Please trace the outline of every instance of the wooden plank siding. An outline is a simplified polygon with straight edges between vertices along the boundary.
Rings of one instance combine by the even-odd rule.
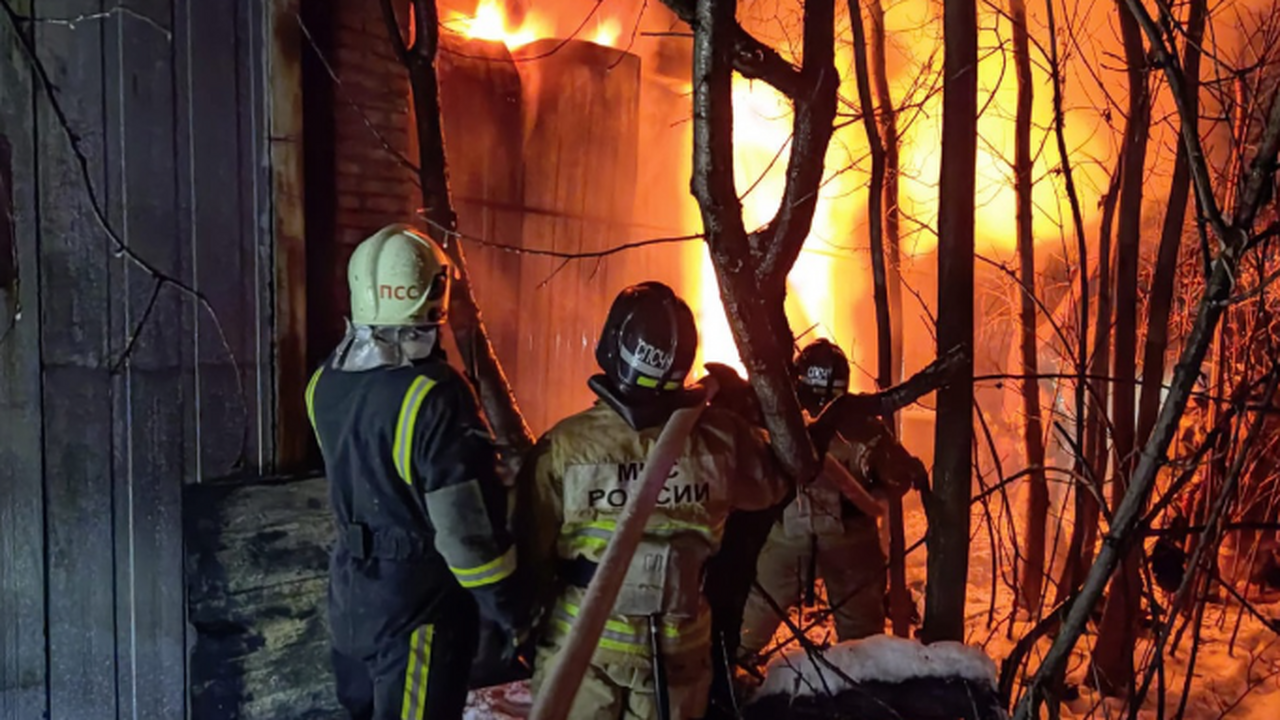
[[[41,453],[31,451],[42,446],[42,408],[40,382],[40,288],[37,259],[39,247],[36,207],[36,140],[33,79],[11,27],[0,27],[0,170],[0,300],[0,423],[4,423],[0,446],[0,599],[0,718],[40,718],[47,711],[46,670],[44,556],[44,506]],[[28,13],[32,2],[21,0],[14,5],[18,12]]]
[[[17,30],[27,37],[54,91],[51,99],[6,14],[0,20],[0,251],[10,262],[0,262],[0,627],[0,718],[181,718],[187,716],[187,631],[182,542],[184,485],[271,471],[275,462],[272,274],[275,268],[266,53],[271,38],[261,4],[245,0],[215,5],[194,0],[137,0],[122,12],[96,0],[16,2]],[[117,251],[123,243],[142,264]]]

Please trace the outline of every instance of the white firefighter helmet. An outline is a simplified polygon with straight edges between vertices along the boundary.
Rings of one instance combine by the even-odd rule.
[[[438,325],[446,321],[450,286],[450,267],[448,258],[435,242],[417,229],[405,224],[394,224],[383,228],[362,242],[355,250],[348,264],[348,279],[351,302],[351,321],[358,325],[383,326],[393,325],[416,326]]]

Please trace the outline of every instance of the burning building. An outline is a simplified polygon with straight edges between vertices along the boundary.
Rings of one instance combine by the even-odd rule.
[[[378,0],[275,0],[265,3],[140,2],[110,7],[95,0],[5,1],[0,27],[7,52],[0,69],[0,717],[319,717],[330,705],[321,604],[330,521],[303,398],[306,376],[340,338],[346,312],[345,263],[355,244],[382,225],[414,217],[421,202],[414,100]],[[700,321],[700,359],[740,366],[691,194],[691,35],[665,6],[640,0],[451,0],[441,5],[440,90],[452,193],[473,287],[496,351],[535,434],[589,403],[595,336],[617,288],[642,279],[663,279],[690,300]],[[1049,60],[1036,44],[1031,134],[1041,405],[1066,427],[1079,412],[1069,387],[1080,300],[1110,293],[1095,274],[1118,191],[1111,181],[1125,141],[1118,87],[1116,8],[1074,5],[1061,35],[1065,159],[1058,152]],[[1016,94],[1003,10],[979,9],[975,375],[984,428],[980,465],[1004,464],[988,498],[1023,468],[1017,370],[1016,200],[1012,167]],[[940,1],[903,0],[882,13],[886,89],[898,117],[897,260],[889,263],[903,300],[893,319],[905,337],[896,368],[905,375],[934,359],[938,206],[969,199],[939,198],[943,87]],[[837,17],[839,108],[812,227],[788,280],[786,315],[797,336],[832,338],[851,355],[854,389],[873,390],[877,344],[868,233],[869,159],[846,16]],[[767,223],[780,204],[792,131],[791,103],[764,82],[733,79],[735,181],[748,231]],[[1267,86],[1243,86],[1206,104],[1202,133],[1215,166],[1240,165],[1257,135],[1209,120],[1265,101]],[[795,61],[799,4],[754,0],[740,5],[739,22]],[[1176,123],[1160,121],[1146,127],[1145,208],[1162,210],[1176,151]],[[902,414],[905,444],[927,461],[934,448],[929,400]],[[1063,534],[1050,545],[1051,564],[1062,556],[1074,514],[1064,482],[1053,484],[1053,518]],[[1082,263],[1062,168],[1073,167],[1087,262]],[[1062,471],[1075,451],[1048,422],[1049,464]],[[1143,267],[1155,253],[1156,211],[1139,223]],[[1172,116],[1173,102],[1152,80],[1153,118]],[[1034,36],[1048,40],[1042,8],[1030,8]],[[1261,2],[1238,1],[1243,16],[1265,18]],[[1245,49],[1265,60],[1268,45],[1254,37]],[[924,525],[919,508],[908,504],[909,529]],[[1006,515],[1023,488],[1010,482]]]

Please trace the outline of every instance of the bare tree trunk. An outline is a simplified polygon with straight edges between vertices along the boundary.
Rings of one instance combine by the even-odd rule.
[[[895,368],[901,368],[901,359],[894,349],[895,326],[902,318],[892,318],[885,260],[884,204],[884,189],[887,173],[885,149],[873,109],[875,105],[868,68],[868,44],[857,0],[848,1],[854,48],[856,78],[863,121],[871,154],[872,164],[868,201],[869,233],[873,281],[873,293],[877,325],[877,383],[881,390],[897,383]],[[910,630],[910,597],[906,586],[902,505],[900,498],[890,498],[890,614],[894,635],[908,637]]]
[[[1135,17],[1119,0],[1119,20],[1126,58],[1129,87],[1128,117],[1126,124],[1127,145],[1120,191],[1117,234],[1115,354],[1111,421],[1116,461],[1112,502],[1117,505],[1126,492],[1134,464],[1135,430],[1138,276],[1145,155],[1150,122],[1150,108],[1145,67],[1146,59],[1141,30]],[[1127,694],[1133,681],[1133,648],[1136,641],[1141,597],[1141,581],[1138,562],[1138,547],[1125,557],[1122,571],[1112,582],[1092,659],[1093,671],[1089,674],[1104,695],[1119,696]]]
[[[820,466],[801,413],[789,370],[793,335],[784,312],[785,280],[810,230],[835,115],[838,78],[834,65],[834,0],[814,0],[804,5],[803,59],[794,106],[794,138],[786,174],[787,180],[778,212],[764,230],[748,235],[744,228],[733,173],[731,73],[734,61],[734,42],[741,32],[734,19],[734,4],[728,0],[699,0],[691,25],[695,32],[694,75],[694,149],[692,190],[702,213],[704,229],[731,331],[770,430],[773,449],[789,474],[802,481],[814,477]]]
[[[1087,459],[1083,452],[1088,438],[1085,414],[1088,392],[1089,347],[1088,336],[1090,296],[1089,289],[1088,250],[1079,198],[1076,192],[1065,131],[1065,111],[1063,97],[1063,76],[1060,62],[1053,0],[1046,0],[1045,4],[1049,35],[1048,44],[1053,95],[1054,129],[1064,182],[1071,208],[1077,248],[1079,296],[1078,337],[1076,350],[1075,425],[1073,473],[1077,481],[1086,475]],[[1090,516],[1082,493],[1077,486],[1076,501],[1077,521],[1073,529],[1067,561],[1064,565],[1062,580],[1059,584],[1057,603],[1063,604],[1084,571],[1079,561],[1083,548],[1092,548],[1092,537],[1086,537],[1087,526],[1079,518]],[[1109,217],[1114,207],[1114,177],[1113,188],[1108,194],[1104,217]],[[1105,273],[1107,257],[1104,253],[1098,262]],[[1104,220],[1103,227],[1109,227],[1109,220]],[[1093,513],[1096,528],[1096,507]],[[1102,233],[1109,238],[1109,231]],[[1105,293],[1105,281],[1102,286]]]
[[[1212,271],[1197,307],[1196,317],[1174,372],[1167,395],[1133,473],[1129,487],[1113,515],[1107,539],[1043,661],[1015,712],[1015,720],[1031,720],[1038,717],[1048,681],[1061,673],[1112,573],[1135,540],[1145,506],[1159,470],[1167,461],[1166,454],[1201,368],[1221,315],[1226,308],[1241,259],[1253,241],[1253,226],[1261,205],[1266,202],[1265,189],[1273,182],[1277,151],[1280,147],[1280,93],[1275,96],[1247,181],[1228,222],[1212,192],[1212,182],[1192,115],[1185,106],[1183,77],[1177,59],[1166,49],[1160,28],[1139,0],[1124,0],[1148,38],[1154,60],[1163,67],[1179,111],[1182,139],[1188,148],[1193,186],[1205,220],[1222,248],[1212,263]]]
[[[1081,413],[1085,416],[1082,447],[1077,448],[1075,511],[1075,520],[1056,598],[1060,604],[1077,589],[1093,559],[1093,550],[1096,543],[1101,507],[1099,501],[1109,458],[1106,440],[1106,421],[1110,382],[1090,380],[1087,385],[1088,397]],[[1122,164],[1117,164],[1105,199],[1099,235],[1098,290],[1093,353],[1088,366],[1088,374],[1095,378],[1109,376],[1111,325],[1111,284],[1110,273],[1112,249],[1111,235]],[[1086,268],[1081,267],[1081,274],[1087,276]],[[1085,320],[1084,331],[1089,328]]]
[[[1089,489],[1080,493],[1078,499],[1083,501],[1083,511],[1077,518],[1082,538],[1075,578],[1065,592],[1073,591],[1083,579],[1087,568],[1092,564],[1098,531],[1102,492],[1111,454],[1107,439],[1109,401],[1112,394],[1111,382],[1102,380],[1092,382],[1091,400],[1086,415],[1084,458],[1088,468],[1086,472]],[[1096,377],[1109,377],[1111,370],[1111,351],[1113,294],[1111,272],[1113,258],[1112,235],[1112,221],[1118,198],[1118,182],[1124,166],[1119,165],[1114,183],[1105,204],[1099,247],[1098,297],[1093,355],[1090,364],[1090,374]]]
[[[1149,298],[1148,326],[1143,361],[1143,383],[1140,394],[1136,436],[1139,443],[1144,443],[1151,432],[1159,406],[1169,334],[1169,324],[1177,266],[1178,253],[1181,243],[1190,186],[1190,166],[1186,146],[1179,143],[1169,194],[1169,198]],[[1190,0],[1184,51],[1184,68],[1186,83],[1186,102],[1192,115],[1198,116],[1200,53],[1199,45],[1204,34],[1207,12],[1207,0]]]
[[[504,452],[517,455],[533,445],[533,439],[491,343],[470,285],[465,256],[457,230],[457,219],[451,204],[435,65],[439,34],[438,13],[434,0],[412,0],[413,44],[406,44],[391,0],[380,0],[393,50],[408,70],[416,118],[419,150],[419,176],[424,206],[422,213],[428,224],[428,233],[442,245],[459,272],[451,296],[449,324],[462,357],[462,362],[478,386],[481,405]]]
[[[890,382],[895,385],[901,382],[904,362],[904,319],[902,302],[899,194],[899,140],[894,102],[889,88],[886,55],[886,36],[882,0],[868,0],[870,69],[884,159],[883,202],[883,232],[888,258],[887,290],[890,324],[891,369]],[[894,634],[906,638],[910,633],[911,597],[906,585],[905,556],[906,550],[904,516],[902,498],[894,496],[888,499],[890,600],[890,616]],[[897,435],[902,431],[896,414],[891,424]]]
[[[1032,614],[1040,604],[1044,575],[1044,562],[1049,500],[1045,469],[1045,453],[1039,396],[1035,288],[1035,254],[1033,230],[1031,128],[1034,93],[1032,82],[1025,0],[1010,0],[1009,9],[1013,33],[1013,50],[1018,86],[1015,126],[1015,190],[1017,198],[1017,243],[1019,258],[1019,277],[1021,284],[1021,346],[1025,452],[1028,471],[1028,495],[1025,555],[1027,566],[1022,574],[1021,601]]]
[[[904,327],[902,305],[899,189],[900,159],[896,110],[889,86],[886,55],[886,36],[884,10],[881,0],[868,0],[867,9],[870,24],[869,49],[870,69],[884,159],[883,204],[882,209],[884,216],[883,228],[889,263],[889,273],[887,279],[893,365],[891,384],[897,385],[903,378],[904,348]]]
[[[944,0],[944,52],[943,125],[939,214],[937,342],[940,354],[957,347],[971,348],[973,340],[974,264],[974,212],[977,126],[977,36],[975,0]],[[938,391],[935,436],[934,486],[926,505],[929,522],[926,608],[922,637],[926,642],[945,640],[963,641],[967,582],[972,471],[973,396],[973,365],[970,351],[957,381]]]

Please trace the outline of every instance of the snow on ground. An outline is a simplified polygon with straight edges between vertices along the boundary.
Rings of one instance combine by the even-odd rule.
[[[1280,720],[1280,636],[1235,603],[1209,605],[1207,609],[1184,720]],[[966,646],[982,649],[991,660],[982,663],[967,651],[945,662],[959,661],[973,674],[982,666],[980,679],[989,681],[999,665],[1032,624],[1025,616],[1009,619],[1013,600],[1006,569],[997,566],[993,584],[992,549],[983,508],[974,509],[967,608]],[[875,638],[867,650],[830,650],[833,661],[841,653],[850,656],[838,662],[854,671],[891,675],[912,669],[938,667],[940,660],[920,657],[907,641]],[[1069,664],[1068,682],[1078,687],[1081,695],[1063,706],[1063,720],[1124,720],[1128,716],[1124,701],[1098,699],[1085,684],[1089,655],[1095,638],[1092,627],[1079,642]],[[466,720],[516,720],[528,703],[528,685],[520,684],[471,693]],[[1192,640],[1189,630],[1174,657],[1165,659],[1165,717],[1172,718],[1182,698]],[[919,601],[924,595],[925,555],[922,547],[907,558],[908,584]],[[906,498],[907,545],[924,535],[925,522],[914,493]],[[1070,518],[1051,518],[1049,543],[1064,545],[1070,533]],[[1157,720],[1158,687],[1154,685],[1138,715],[1138,720]],[[806,633],[816,644],[825,645],[835,641],[831,624],[819,624]],[[1049,638],[1034,647],[1028,666],[1034,669],[1050,646]],[[1280,601],[1256,606],[1265,617],[1280,619]],[[816,614],[815,610],[793,611],[792,619],[807,627]],[[1151,644],[1150,636],[1140,639],[1135,657],[1142,666]],[[990,511],[1003,521],[1006,511],[994,502]],[[1017,517],[1022,499],[1010,496]],[[1054,558],[1049,572],[1057,574],[1061,559]]]
[[[758,696],[791,693],[802,695],[840,692],[851,687],[850,683],[871,681],[900,682],[913,678],[961,678],[995,687],[997,682],[996,666],[982,651],[956,642],[941,642],[926,646],[916,641],[884,635],[837,644],[827,649],[818,661],[803,650],[789,650],[770,662],[766,671],[766,680],[757,692]]]
[[[1206,607],[1201,638],[1184,720],[1277,720],[1280,716],[1280,636],[1234,602]],[[1005,577],[996,576],[994,603],[992,589],[992,552],[983,509],[975,506],[967,599],[967,644],[981,648],[999,665],[1033,624],[1024,614],[1010,621],[1013,598]],[[1085,683],[1097,629],[1091,625],[1076,646],[1068,666],[1067,683],[1079,689],[1080,696],[1062,706],[1063,720],[1123,720],[1129,716],[1126,701],[1100,698]],[[1165,718],[1173,718],[1182,699],[1193,635],[1189,627],[1174,658],[1165,654]],[[923,593],[926,560],[922,550],[910,557],[907,564],[909,585]],[[1158,715],[1158,687],[1154,682],[1138,714],[1138,720],[1155,720]],[[1071,532],[1070,517],[1050,520],[1049,544],[1057,534],[1064,546]],[[1139,667],[1146,666],[1153,639],[1145,630],[1138,642],[1134,663]],[[924,518],[908,509],[907,544],[924,533]],[[1026,666],[1035,669],[1052,643],[1048,637],[1036,645]],[[1280,619],[1280,601],[1255,605],[1264,617]],[[1057,575],[1062,559],[1051,555],[1051,573]],[[1009,497],[1017,515],[1023,498]],[[1003,509],[993,503],[991,513],[1003,514]],[[1170,599],[1160,591],[1159,600],[1166,605]]]
[[[467,708],[462,720],[517,720],[526,717],[531,698],[527,682],[519,682],[506,685],[469,692]]]

